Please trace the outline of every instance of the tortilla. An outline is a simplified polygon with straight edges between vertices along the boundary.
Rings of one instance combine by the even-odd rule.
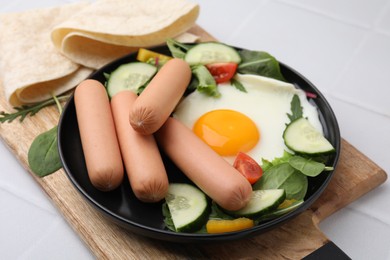
[[[182,42],[193,42],[198,38],[186,31],[194,25],[199,13],[199,6],[184,0],[99,0],[93,3],[83,2],[4,15],[0,16],[0,77],[6,98],[12,106],[17,106],[39,102],[47,99],[53,95],[59,95],[73,88],[90,75],[93,69],[97,69],[110,62],[141,47],[148,47],[165,43],[167,38],[177,38]]]
[[[199,14],[199,5],[182,0],[98,0],[74,15],[70,18],[54,28],[52,32],[52,40],[57,49],[71,60],[84,66],[96,69],[120,57],[141,47],[149,47],[165,43],[167,38],[173,38],[179,36],[193,26]]]
[[[50,97],[52,93],[58,95],[74,87],[79,82],[90,74],[92,70],[84,68],[61,55],[53,45],[50,38],[50,34],[53,28],[67,19],[74,13],[86,6],[86,3],[78,3],[63,6],[2,15],[0,18],[0,29],[1,33],[0,42],[0,78],[3,84],[6,98],[12,106],[33,103],[44,100]]]

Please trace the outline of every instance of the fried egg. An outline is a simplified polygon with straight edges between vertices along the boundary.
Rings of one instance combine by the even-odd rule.
[[[283,135],[286,125],[290,121],[287,114],[291,114],[291,99],[296,94],[300,98],[303,114],[319,132],[323,132],[317,109],[307,100],[305,92],[296,88],[292,84],[265,77],[253,75],[244,75],[236,74],[235,79],[242,83],[247,92],[238,91],[231,83],[218,84],[218,88],[221,94],[219,98],[211,97],[197,91],[190,94],[182,100],[176,108],[173,116],[192,129],[195,134],[226,160],[232,164],[238,152],[245,152],[261,165],[262,159],[270,160],[283,155],[284,151],[289,149],[284,144]]]

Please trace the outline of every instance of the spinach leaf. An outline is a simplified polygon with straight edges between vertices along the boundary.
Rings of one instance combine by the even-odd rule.
[[[297,119],[302,117],[303,115],[303,109],[301,105],[299,97],[295,94],[292,99],[291,102],[291,114],[287,114],[291,122]]]
[[[31,169],[37,176],[42,177],[54,172],[62,167],[62,165],[59,156],[57,142],[57,126],[56,126],[46,132],[42,133],[36,137],[32,143],[28,152],[28,161]]]
[[[37,136],[32,143],[29,149],[28,154],[28,162],[31,169],[38,177],[43,177],[52,173],[56,171],[62,167],[58,149],[57,140],[57,132],[58,126],[56,126],[51,129]],[[56,103],[58,110],[61,115],[62,112],[62,107],[59,98],[52,94],[54,103]]]
[[[192,67],[192,72],[193,74],[196,78],[198,82],[197,89],[198,91],[214,97],[218,97],[220,96],[220,92],[218,90],[217,85],[213,77],[210,73],[208,69],[203,65],[197,65]]]
[[[306,194],[308,186],[308,182],[307,177],[295,169],[288,163],[282,163],[272,167],[263,173],[262,178],[252,187],[257,190],[260,189],[284,189],[286,192],[286,199],[303,200]]]
[[[317,162],[310,159],[307,159],[299,156],[295,156],[289,159],[289,163],[294,169],[298,170],[302,173],[307,176],[314,177],[320,174],[325,169],[325,165],[322,163]]]
[[[286,81],[280,70],[280,66],[278,61],[274,57],[269,54],[265,52],[258,51],[244,50],[240,50],[239,53],[241,58],[241,62],[238,67],[238,72],[242,74],[251,74],[263,76],[272,78],[283,81]]]
[[[167,39],[166,43],[173,57],[183,59],[187,52],[192,46],[180,43],[181,42],[176,41],[173,39]]]
[[[230,215],[225,213],[214,201],[212,201],[211,206],[211,212],[209,218],[210,219],[218,219],[231,220],[235,218],[231,216]]]

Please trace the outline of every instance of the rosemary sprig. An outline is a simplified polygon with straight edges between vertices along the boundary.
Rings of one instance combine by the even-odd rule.
[[[67,100],[70,96],[69,94],[57,97],[58,101],[55,101],[57,100],[53,98],[31,105],[22,105],[24,106],[15,107],[13,108],[17,111],[13,113],[7,113],[4,111],[0,111],[0,123],[8,122],[10,123],[15,119],[19,117],[19,121],[21,122],[25,119],[27,115],[33,116],[34,115],[38,112],[45,107],[55,104],[59,102]]]

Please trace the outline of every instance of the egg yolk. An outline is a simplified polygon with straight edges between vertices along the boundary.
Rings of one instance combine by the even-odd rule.
[[[258,142],[260,138],[260,134],[258,129],[253,121],[245,115],[239,112],[231,110],[213,110],[201,116],[196,122],[193,128],[194,133],[199,137],[215,151],[222,156],[233,156],[240,152],[247,152],[253,148]]]

